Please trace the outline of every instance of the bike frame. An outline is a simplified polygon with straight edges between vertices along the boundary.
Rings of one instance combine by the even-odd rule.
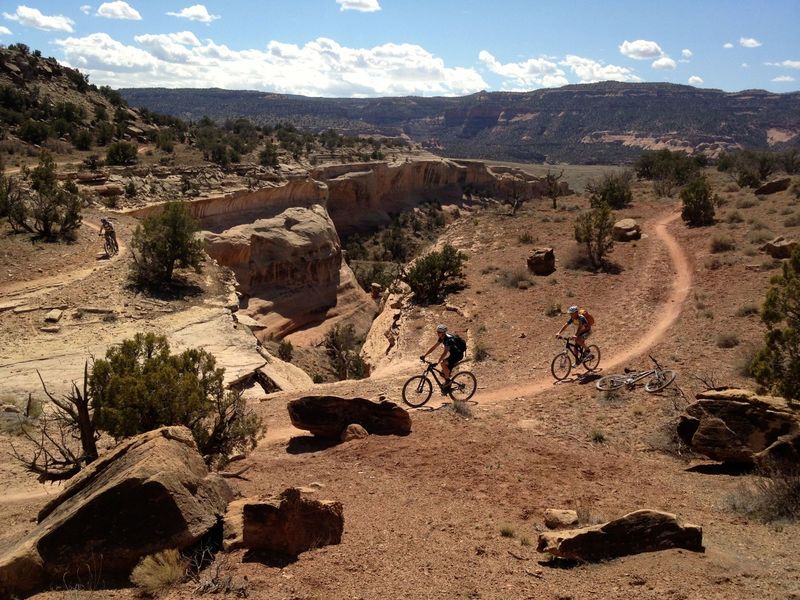
[[[626,386],[630,386],[633,385],[640,380],[650,376],[656,375],[658,373],[664,370],[654,357],[652,355],[648,355],[651,360],[656,364],[656,368],[644,371],[640,371],[631,373],[625,373],[629,376],[626,379]]]
[[[575,336],[561,336],[561,339],[565,341],[565,349],[569,351],[574,357],[577,361],[579,356],[578,351],[579,346],[573,341]]]
[[[426,361],[427,367],[423,373],[423,377],[430,373],[440,389],[442,389],[443,385],[442,381],[440,381],[436,374],[441,375],[444,380],[444,373],[436,368],[437,363]]]

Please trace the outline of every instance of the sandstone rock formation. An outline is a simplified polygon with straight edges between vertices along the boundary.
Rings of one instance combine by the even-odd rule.
[[[127,440],[80,472],[61,493],[47,504],[38,515],[39,525],[14,547],[6,550],[0,557],[0,595],[26,594],[54,581],[92,575],[85,571],[101,562],[103,578],[127,578],[132,569],[143,556],[168,548],[183,549],[196,542],[217,524],[233,494],[224,479],[208,471],[188,429],[181,427],[165,427]]]
[[[369,434],[388,435],[408,435],[411,431],[411,420],[407,411],[391,402],[376,403],[362,398],[344,398],[333,396],[308,396],[288,402],[287,406],[292,424],[296,428],[306,430],[317,436],[338,439],[349,424],[360,424]]]
[[[680,522],[675,515],[655,510],[639,510],[604,524],[576,529],[540,533],[537,550],[562,558],[593,562],[628,555],[677,548],[700,552],[705,551],[702,542],[702,528]]]
[[[768,195],[787,190],[791,183],[791,178],[788,177],[768,182],[756,189],[754,193],[757,195]]]
[[[528,269],[536,275],[545,276],[550,274],[555,271],[555,257],[553,248],[537,248],[532,251],[527,260]]]
[[[612,236],[614,240],[625,242],[640,239],[641,237],[641,229],[638,223],[633,219],[627,218],[616,222],[613,227]]]
[[[793,468],[800,463],[800,412],[793,409],[784,398],[757,395],[751,391],[739,389],[716,389],[697,394],[698,401],[687,407],[687,414],[682,417],[678,425],[678,433],[682,440],[695,451],[719,461],[761,466],[765,468]]]
[[[340,543],[344,527],[343,508],[340,502],[321,501],[305,498],[297,488],[289,488],[277,496],[263,499],[251,498],[231,502],[224,521],[224,549],[229,550],[243,548],[273,552],[291,556],[296,556],[305,551],[327,545]]]
[[[760,247],[760,250],[764,251],[774,258],[779,259],[789,258],[799,243],[795,240],[786,240],[783,236],[779,236]]]
[[[573,510],[557,509],[546,509],[544,513],[544,520],[545,526],[551,529],[559,529],[576,525],[578,524],[579,520],[577,512]]]
[[[362,426],[358,424],[349,424],[342,433],[340,438],[343,443],[357,439],[363,439],[369,436],[369,434],[366,429]]]

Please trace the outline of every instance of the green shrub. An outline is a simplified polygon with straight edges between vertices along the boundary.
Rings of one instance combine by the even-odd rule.
[[[632,201],[631,183],[633,176],[630,171],[624,171],[622,172],[606,172],[599,181],[589,181],[586,185],[586,190],[589,195],[591,206],[596,209],[604,204],[613,209],[622,209],[630,205]]]
[[[246,403],[240,394],[225,389],[223,383],[224,369],[217,368],[215,358],[203,349],[188,349],[179,354],[173,354],[165,337],[149,333],[137,335],[107,350],[105,358],[94,361],[88,387],[94,402],[96,427],[117,439],[132,436],[167,425],[183,425],[190,429],[201,453],[209,464],[221,464],[234,452],[248,452],[254,448],[263,428],[260,419],[246,409]]]
[[[122,165],[120,166],[135,164],[138,156],[138,149],[136,145],[130,142],[120,141],[110,145],[106,153],[106,163],[109,165]]]
[[[133,276],[138,283],[149,286],[169,284],[172,280],[175,267],[192,268],[199,273],[204,257],[202,242],[194,237],[197,227],[196,223],[183,203],[175,202],[167,202],[160,213],[146,217],[141,225],[136,227],[131,243],[132,254],[134,259]]]
[[[357,338],[354,326],[350,324],[344,325],[337,324],[326,333],[323,342],[334,369],[339,379],[361,379],[368,376],[368,367],[359,354],[363,341]]]
[[[282,340],[278,347],[278,357],[282,360],[286,362],[291,362],[293,355],[293,344],[288,340]]]
[[[441,300],[445,293],[448,285],[454,279],[462,276],[464,263],[468,257],[450,244],[445,244],[441,251],[434,251],[416,260],[407,273],[405,279],[414,294],[414,301],[420,304],[428,304]]]
[[[86,129],[81,128],[75,132],[75,133],[72,137],[72,142],[76,149],[83,151],[87,151],[91,149],[92,139],[90,132]]]
[[[695,227],[710,225],[714,223],[715,207],[715,197],[712,197],[711,188],[705,176],[701,176],[692,180],[683,190],[680,195],[683,204],[682,215],[682,219],[689,225]]]
[[[575,239],[579,244],[583,244],[590,262],[595,269],[601,268],[604,264],[605,257],[613,248],[614,243],[612,235],[614,220],[614,216],[608,204],[603,203],[596,207],[592,211],[582,214],[577,218],[574,228]]]

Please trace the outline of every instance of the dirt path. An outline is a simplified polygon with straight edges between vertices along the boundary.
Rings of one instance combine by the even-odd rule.
[[[668,225],[679,217],[679,213],[674,213],[660,220],[656,225],[654,232],[656,237],[666,245],[675,275],[670,294],[660,312],[660,318],[654,322],[645,335],[634,342],[623,351],[601,361],[601,366],[608,371],[641,355],[658,342],[667,330],[675,323],[681,312],[683,304],[687,297],[692,284],[692,275],[688,260],[679,243],[667,230]],[[546,376],[523,385],[513,385],[477,393],[473,399],[482,405],[497,403],[509,398],[533,395],[552,388],[555,384],[548,371]]]

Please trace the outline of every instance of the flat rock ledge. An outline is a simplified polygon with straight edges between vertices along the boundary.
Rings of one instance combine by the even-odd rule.
[[[593,562],[634,554],[678,548],[704,553],[702,542],[702,529],[694,525],[681,523],[674,514],[658,511],[645,509],[630,513],[618,519],[603,524],[576,529],[540,533],[538,544],[538,552],[546,552],[557,557],[574,560]]]
[[[385,401],[378,403],[362,398],[345,398],[333,396],[308,396],[288,402],[287,407],[292,424],[296,428],[309,431],[315,436],[328,438],[341,439],[344,432],[350,424],[359,425],[371,435],[408,435],[411,431],[411,419],[407,411],[393,403]]]

